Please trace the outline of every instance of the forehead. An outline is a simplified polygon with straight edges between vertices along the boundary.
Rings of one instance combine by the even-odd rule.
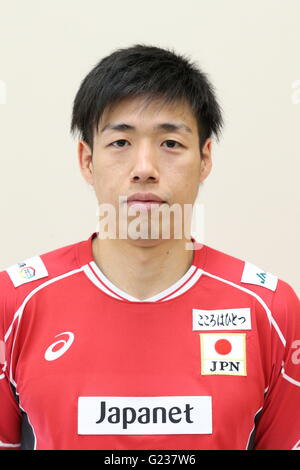
[[[98,126],[98,132],[110,125],[123,122],[129,124],[135,124],[135,127],[141,127],[145,126],[153,128],[162,123],[169,122],[175,122],[178,124],[182,124],[190,128],[192,132],[197,134],[197,122],[190,106],[186,101],[177,101],[173,103],[165,103],[163,99],[156,98],[152,99],[145,97],[138,97],[132,98],[130,97],[113,104],[106,108],[99,121]]]

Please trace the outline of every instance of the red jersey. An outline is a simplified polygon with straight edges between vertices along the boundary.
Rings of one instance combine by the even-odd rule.
[[[107,279],[94,262],[92,252],[92,242],[95,232],[88,240],[58,249],[17,264],[0,273],[0,355],[2,366],[0,370],[0,448],[5,449],[191,449],[297,449],[300,441],[300,309],[298,297],[287,283],[251,264],[194,241],[194,256],[192,265],[180,280],[164,291],[146,300],[139,300],[120,290]]]

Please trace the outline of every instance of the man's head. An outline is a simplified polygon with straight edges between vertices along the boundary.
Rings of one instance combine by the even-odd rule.
[[[143,96],[149,101],[159,98],[166,104],[185,101],[190,107],[197,122],[199,136],[200,150],[202,150],[205,141],[213,135],[219,137],[223,124],[221,108],[216,99],[213,87],[206,75],[199,68],[184,57],[172,51],[152,46],[136,45],[131,47],[117,50],[100,61],[83,80],[74,101],[71,126],[72,133],[78,132],[81,139],[87,143],[92,151],[94,135],[98,130],[99,122],[105,109],[119,102],[124,98],[134,98]]]
[[[81,170],[86,181],[94,187],[99,204],[108,203],[117,208],[120,195],[129,197],[136,193],[153,194],[160,197],[168,206],[189,204],[193,205],[197,196],[199,185],[209,174],[211,167],[211,135],[218,137],[223,123],[220,108],[215,98],[212,86],[202,72],[184,58],[169,51],[154,47],[138,45],[130,48],[118,50],[101,61],[88,75],[83,81],[74,102],[71,130],[80,134],[78,151]]]

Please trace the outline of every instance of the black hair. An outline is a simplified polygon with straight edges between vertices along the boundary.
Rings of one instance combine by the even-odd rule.
[[[138,44],[130,47],[119,49],[102,59],[88,74],[83,80],[74,100],[72,114],[71,133],[79,133],[80,139],[85,140],[93,151],[93,141],[94,131],[98,129],[99,122],[105,109],[125,98],[143,96],[148,100],[161,98],[164,104],[175,103],[179,101],[184,101],[188,103],[197,121],[201,152],[206,139],[214,135],[219,139],[223,125],[222,110],[216,99],[214,88],[205,74],[193,63],[189,59],[170,50],[152,46]]]

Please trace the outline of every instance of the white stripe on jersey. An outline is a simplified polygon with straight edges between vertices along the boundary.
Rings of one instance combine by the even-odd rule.
[[[196,273],[197,269],[196,265],[192,265],[188,270],[177,282],[173,284],[168,288],[149,298],[143,299],[139,299],[132,296],[125,292],[120,289],[109,280],[98,267],[95,262],[90,262],[89,265],[94,273],[95,273],[101,282],[100,285],[98,281],[97,285],[101,290],[114,297],[119,296],[117,297],[123,300],[127,300],[137,302],[155,302],[159,300],[164,301],[177,296],[179,291],[175,292],[179,287],[184,285],[188,279]],[[194,281],[196,282],[200,276]],[[170,297],[173,292],[175,294]],[[88,274],[87,270],[86,272],[87,276]],[[184,289],[183,292],[186,290],[188,289]]]
[[[230,285],[247,293],[251,295],[256,298],[263,307],[266,313],[270,323],[275,329],[280,339],[284,346],[285,348],[286,344],[286,341],[278,325],[273,317],[271,312],[270,310],[262,298],[254,292],[246,288],[227,280],[209,273],[205,271],[202,271],[204,275],[206,275],[213,278]]]
[[[84,269],[84,272],[91,281],[92,282],[101,290],[105,292],[107,294],[119,300],[121,300],[123,299],[119,296],[115,294],[106,288],[95,275],[94,273],[89,266],[90,265],[85,265],[83,271]]]
[[[23,312],[26,305],[28,301],[32,298],[35,293],[39,291],[45,287],[59,280],[77,273],[82,272],[84,267],[82,267],[79,269],[73,270],[69,272],[47,281],[41,284],[35,289],[30,292],[25,299],[15,314],[12,322],[6,333],[4,338],[5,342],[6,342],[10,335],[14,324],[15,320],[18,319],[18,323],[16,331],[14,338],[11,352],[10,371],[10,380],[12,384],[16,387],[17,385],[14,380],[12,376],[12,360],[15,342],[17,337],[18,329]]]
[[[14,444],[10,443],[7,443],[0,441],[0,447],[7,447],[11,448],[20,447],[21,445],[21,443]]]
[[[177,291],[174,294],[170,295],[165,299],[162,300],[165,301],[176,297],[182,294],[188,290],[198,281],[202,274],[202,270],[201,269],[197,269],[190,280]]]
[[[300,382],[294,379],[286,374],[285,371],[284,367],[282,367],[281,372],[284,379],[285,379],[294,385],[299,386],[300,388]]]
[[[24,300],[20,307],[18,309],[13,318],[13,320],[5,335],[4,340],[6,342],[11,333],[13,325],[13,324],[17,318],[21,316],[26,305],[26,304],[34,294],[43,288],[59,280],[77,273],[82,271],[84,270],[84,266],[78,269],[74,270],[73,270],[64,274],[51,279],[41,284],[35,289],[30,292]],[[19,324],[20,319],[20,317],[18,322]]]

